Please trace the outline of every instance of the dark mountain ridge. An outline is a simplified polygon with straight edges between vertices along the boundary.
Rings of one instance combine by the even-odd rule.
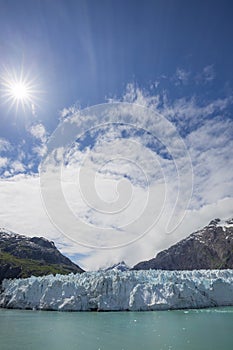
[[[59,252],[59,251],[55,246],[53,242],[41,237],[28,237],[14,233],[4,229],[0,229],[0,284],[4,278],[18,278],[29,277],[32,275],[39,276],[43,275],[61,273],[59,274],[80,273],[85,272],[81,268]]]
[[[158,253],[156,257],[147,261],[143,261],[137,264],[132,268],[135,270],[161,269],[166,270],[183,270],[206,269],[233,269],[233,219],[222,221],[219,219],[215,219],[202,229],[195,232],[186,238],[167,249]]]

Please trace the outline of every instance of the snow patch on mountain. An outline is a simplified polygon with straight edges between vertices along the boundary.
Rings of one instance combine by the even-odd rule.
[[[130,270],[130,267],[123,261],[120,262],[115,264],[110,267],[103,269],[103,271],[117,270],[122,271],[126,271]]]

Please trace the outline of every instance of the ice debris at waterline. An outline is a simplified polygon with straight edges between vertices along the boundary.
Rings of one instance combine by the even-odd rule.
[[[119,310],[130,310],[134,311],[145,310],[161,310],[185,308],[196,308],[216,306],[233,305],[233,270],[210,270],[176,271],[150,270],[148,271],[111,271],[87,272],[80,275],[71,274],[66,276],[62,275],[38,277],[31,277],[26,279],[4,280],[2,286],[2,293],[0,296],[0,306],[7,308],[34,309],[70,311],[85,311],[98,310],[102,311]]]

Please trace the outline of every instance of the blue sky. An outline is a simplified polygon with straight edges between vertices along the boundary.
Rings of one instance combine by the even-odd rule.
[[[30,193],[37,189],[38,166],[44,153],[49,136],[57,127],[60,121],[79,109],[113,100],[131,102],[152,108],[163,115],[173,124],[184,141],[191,156],[194,174],[193,194],[189,210],[193,217],[192,225],[187,223],[173,238],[148,239],[148,244],[141,243],[140,253],[130,263],[152,256],[156,251],[165,247],[187,234],[198,226],[195,222],[204,223],[214,215],[225,216],[231,212],[232,198],[232,162],[230,158],[233,135],[232,103],[233,99],[233,48],[232,44],[233,22],[233,1],[112,1],[78,1],[64,0],[50,1],[0,0],[0,73],[2,80],[7,73],[19,75],[22,70],[35,87],[33,102],[28,104],[24,110],[6,102],[4,85],[1,85],[0,108],[0,154],[1,196],[6,205],[0,211],[2,225],[23,233],[45,235],[56,240],[66,254],[83,254],[87,259],[84,264],[91,266],[93,260],[103,264],[110,262],[110,255],[74,247],[59,236],[46,220],[38,215],[31,213],[31,221],[18,210],[17,203],[23,203],[25,195],[31,207],[39,207],[38,201],[31,198]],[[115,262],[128,254],[128,250],[120,250],[115,253]],[[84,152],[90,138],[87,134],[84,144],[80,144],[80,151]],[[113,140],[112,129],[104,139]],[[138,137],[137,133],[129,132],[131,140]],[[32,222],[43,222],[41,230]],[[115,177],[117,172],[108,169]],[[125,177],[133,178],[123,172]]]
[[[55,120],[57,111],[78,101],[84,106],[104,102],[106,96],[121,94],[127,83],[134,81],[144,88],[162,76],[172,76],[178,67],[194,72],[200,72],[205,66],[214,65],[216,79],[210,91],[206,88],[187,86],[185,90],[186,95],[198,92],[206,97],[221,97],[232,88],[233,73],[232,68],[233,53],[232,44],[232,14],[233,6],[231,1],[145,1],[143,4],[139,1],[31,1],[0,0],[0,24],[1,38],[0,54],[1,64],[17,69],[22,65],[34,76],[38,77],[42,89],[46,91],[40,115],[51,130],[57,125]],[[184,93],[178,88],[169,92],[175,97]]]

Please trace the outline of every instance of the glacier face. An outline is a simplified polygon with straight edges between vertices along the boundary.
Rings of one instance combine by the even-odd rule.
[[[114,310],[118,311],[123,310],[142,311],[153,310],[161,310],[185,308],[195,308],[216,306],[233,305],[233,270],[210,270],[176,271],[153,270],[143,271],[112,271],[86,272],[82,274],[77,274],[36,277],[32,277],[24,279],[4,280],[2,286],[2,292],[0,295],[0,306],[8,308],[31,309],[71,311],[89,311],[94,310],[107,311]]]

